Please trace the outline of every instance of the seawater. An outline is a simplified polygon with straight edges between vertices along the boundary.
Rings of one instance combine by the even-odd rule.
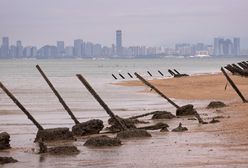
[[[0,60],[0,80],[19,100],[38,121],[44,128],[63,127],[72,127],[74,124],[36,68],[35,65],[39,64],[76,116],[81,122],[96,118],[102,119],[107,124],[108,115],[85,88],[75,75],[82,74],[112,110],[115,113],[122,117],[126,117],[151,111],[158,110],[165,110],[175,112],[174,108],[164,100],[157,95],[140,92],[146,87],[128,87],[112,85],[117,82],[132,80],[127,74],[137,72],[147,79],[157,79],[164,78],[156,71],[160,70],[165,76],[169,76],[167,69],[176,69],[182,73],[195,74],[220,72],[220,67],[230,63],[234,63],[247,60],[244,58],[161,58],[159,59],[73,59],[35,60]],[[86,150],[76,158],[67,158],[62,161],[61,158],[47,158],[48,161],[41,163],[38,157],[30,152],[30,148],[34,146],[33,142],[37,129],[16,106],[2,90],[0,90],[0,132],[5,131],[11,133],[11,146],[19,150],[6,154],[15,156],[20,160],[24,160],[20,167],[31,167],[39,165],[39,167],[62,167],[77,167],[77,165],[92,167],[96,166],[105,167],[116,165],[112,161],[103,157],[104,151],[97,151],[85,149],[81,146],[82,150]],[[109,156],[113,157],[123,163],[120,157],[133,158],[125,155],[130,153],[127,146],[126,153],[119,149],[107,151]],[[122,73],[126,78],[125,80],[121,79],[118,73]],[[116,81],[110,74],[114,74],[119,78]],[[188,100],[175,100],[179,103],[184,103]],[[148,76],[147,71],[152,73],[153,77]],[[85,158],[87,161],[81,163],[81,158]],[[147,141],[140,141],[144,146]],[[61,161],[53,165],[52,162]],[[138,158],[142,161],[142,157]],[[125,167],[124,163],[121,167]]]

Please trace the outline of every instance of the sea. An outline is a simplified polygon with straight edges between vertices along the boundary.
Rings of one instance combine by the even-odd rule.
[[[114,84],[125,81],[137,80],[133,75],[135,71],[147,79],[156,79],[171,78],[168,69],[175,69],[182,73],[186,73],[192,75],[197,75],[207,73],[219,73],[221,67],[231,63],[236,63],[242,61],[246,61],[248,57],[218,58],[172,58],[138,59],[45,59],[0,59],[0,80],[44,128],[67,127],[71,128],[74,124],[71,119],[38,71],[35,66],[39,65],[61,95],[76,117],[81,122],[96,118],[103,120],[105,125],[107,125],[108,115],[78,79],[75,74],[82,74],[90,84],[114,113],[122,117],[129,117],[147,112],[158,110],[165,110],[175,112],[175,108],[169,104],[163,99],[157,95],[144,92],[145,86],[131,87],[116,85]],[[83,146],[84,138],[80,141],[74,142],[82,152],[76,156],[64,156],[60,157],[56,156],[40,155],[36,154],[37,146],[33,143],[37,129],[24,114],[2,90],[0,90],[0,132],[8,132],[11,137],[11,142],[12,149],[9,151],[0,151],[0,156],[12,156],[21,162],[14,164],[10,164],[10,167],[88,167],[149,167],[172,166],[172,161],[177,155],[170,146],[177,139],[183,138],[172,135],[164,139],[158,133],[154,133],[155,139],[143,140],[135,140],[131,142],[127,142],[121,147],[116,147],[109,149],[90,149]],[[161,157],[156,158],[151,157],[156,155],[160,156],[168,152],[172,152],[172,156],[165,156],[169,160],[165,161]],[[165,149],[160,148],[152,143],[157,142],[160,144],[166,139]],[[180,104],[187,103],[188,100],[174,100]],[[195,100],[194,104],[201,106],[206,104]],[[132,78],[126,73],[130,73],[135,78]],[[117,79],[113,78],[112,74],[116,75]],[[125,79],[122,79],[119,74],[123,75]],[[158,70],[164,74],[162,77]],[[147,72],[148,70],[152,75],[151,77]],[[150,147],[154,147],[155,152]],[[187,154],[182,156],[187,158]]]

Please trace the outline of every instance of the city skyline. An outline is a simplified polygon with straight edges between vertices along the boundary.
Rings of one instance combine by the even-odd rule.
[[[247,53],[241,52],[240,47],[240,38],[234,36],[233,39],[215,37],[212,44],[207,44],[200,42],[194,44],[186,43],[176,43],[174,47],[165,47],[161,46],[151,47],[142,45],[130,46],[123,46],[122,30],[115,30],[115,41],[111,46],[107,46],[97,43],[86,41],[82,39],[75,39],[73,45],[66,45],[64,41],[57,41],[55,45],[46,44],[41,47],[37,47],[36,45],[24,46],[21,40],[17,40],[15,45],[11,44],[8,37],[2,37],[2,43],[0,47],[0,54],[1,58],[75,58],[75,57],[79,58],[108,57],[121,57],[125,58],[146,57],[171,56],[233,56],[248,55]]]
[[[21,39],[28,45],[35,44],[40,47],[46,44],[51,44],[55,45],[55,39],[61,40],[63,36],[63,41],[67,44],[73,43],[73,40],[79,37],[88,41],[93,41],[110,46],[113,42],[114,37],[111,32],[119,29],[124,30],[125,40],[123,45],[169,46],[171,47],[176,43],[182,41],[188,43],[195,43],[200,41],[204,43],[211,43],[213,38],[218,36],[229,37],[242,37],[242,44],[241,48],[248,48],[248,37],[247,30],[248,24],[245,20],[248,13],[246,6],[248,6],[248,1],[244,0],[231,0],[227,2],[224,0],[187,0],[183,1],[179,0],[172,1],[168,0],[156,0],[152,1],[146,0],[125,1],[119,0],[108,0],[104,1],[98,0],[87,0],[83,1],[77,0],[73,1],[59,0],[50,1],[46,0],[41,1],[35,0],[9,0],[7,1],[0,1],[1,37],[6,36],[10,37],[14,41]]]

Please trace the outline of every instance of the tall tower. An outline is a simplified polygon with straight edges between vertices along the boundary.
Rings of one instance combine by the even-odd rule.
[[[122,31],[121,30],[117,30],[116,33],[116,54],[119,56],[123,55],[122,54]]]
[[[62,57],[60,56],[64,56],[65,50],[64,45],[64,41],[57,41],[57,56]]]
[[[5,58],[9,56],[9,38],[7,37],[3,37],[2,40],[1,55],[2,57],[6,57]]]
[[[234,38],[233,41],[233,54],[236,56],[240,56],[240,38]]]

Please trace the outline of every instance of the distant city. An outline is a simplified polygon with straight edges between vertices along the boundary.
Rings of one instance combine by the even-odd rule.
[[[181,43],[175,44],[175,48],[165,47],[156,47],[138,46],[134,46],[124,47],[122,44],[122,31],[117,29],[116,34],[115,44],[110,47],[99,44],[95,44],[91,42],[87,42],[80,39],[76,39],[73,46],[65,46],[64,41],[57,41],[57,46],[50,45],[46,45],[38,49],[36,46],[23,46],[22,41],[18,40],[15,45],[9,45],[9,37],[3,37],[1,46],[0,51],[0,58],[36,58],[40,59],[55,58],[150,58],[157,57],[174,56],[197,57],[203,57],[214,56],[218,57],[223,56],[248,56],[248,50],[240,50],[240,38],[236,37],[232,39],[218,38],[214,38],[213,45],[201,43],[193,44],[185,43]]]

